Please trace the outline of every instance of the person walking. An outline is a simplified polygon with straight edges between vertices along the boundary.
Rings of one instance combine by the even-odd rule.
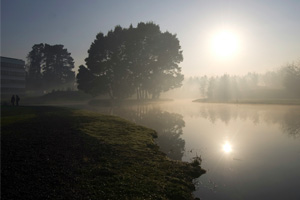
[[[13,95],[12,94],[11,101],[12,106],[16,105],[15,104],[15,96]]]
[[[18,95],[16,95],[16,106],[19,106],[19,103],[20,99]]]

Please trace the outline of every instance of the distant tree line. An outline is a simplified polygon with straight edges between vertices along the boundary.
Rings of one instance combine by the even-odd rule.
[[[88,51],[88,56],[85,60],[86,66],[80,65],[77,77],[78,89],[85,91],[85,92],[96,96],[101,94],[108,95],[112,99],[124,99],[130,97],[135,94],[137,99],[145,99],[150,98],[154,99],[159,98],[161,93],[180,86],[184,78],[181,73],[181,69],[178,64],[183,60],[182,52],[179,41],[175,35],[168,32],[162,32],[159,26],[153,23],[140,23],[135,27],[123,28],[117,25],[114,30],[109,31],[106,35],[102,33],[97,34],[96,38]]]
[[[290,64],[282,69],[283,77],[283,84],[286,89],[291,93],[293,93],[298,97],[300,97],[300,62],[299,60],[298,64]]]
[[[257,73],[249,73],[242,76],[238,76],[226,74],[219,76],[213,76],[209,77],[205,75],[196,77],[191,77],[184,81],[182,87],[174,92],[172,97],[174,98],[183,96],[193,98],[202,98],[211,101],[218,101],[222,102],[231,101],[237,101],[240,99],[273,99],[296,98],[300,98],[300,62],[298,63],[292,63],[273,71],[269,71],[261,74]]]
[[[26,72],[26,86],[27,90],[33,90],[37,91],[42,90],[50,90],[59,88],[63,86],[68,87],[73,87],[75,79],[75,72],[71,70],[73,70],[74,66],[74,62],[72,57],[70,53],[65,49],[63,45],[52,45],[42,43],[33,45],[32,49],[29,53],[27,57]]]

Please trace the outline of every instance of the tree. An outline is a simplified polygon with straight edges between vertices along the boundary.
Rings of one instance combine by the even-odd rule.
[[[300,82],[300,63],[299,65],[293,64],[289,64],[289,65],[281,69],[284,75],[283,84],[286,89],[287,90],[292,94],[295,96],[299,97],[300,95],[300,86],[299,88]]]
[[[26,83],[26,87],[32,89],[40,89],[42,85],[42,65],[44,57],[44,49],[45,45],[41,43],[42,44],[35,44],[32,48],[27,57],[27,63],[26,68],[27,72]]]
[[[117,98],[121,99],[127,97],[132,94],[133,88],[129,86],[133,85],[132,84],[129,77],[130,72],[125,52],[125,34],[126,30],[117,25],[113,31],[109,31],[105,37],[101,32],[97,35],[95,40],[88,51],[89,56],[84,60],[86,61],[87,69],[83,69],[83,65],[77,76],[78,88],[88,93],[99,94],[108,94],[112,99]],[[91,77],[89,81],[92,85],[87,85],[86,80],[82,78],[82,72],[86,73],[89,72]],[[97,85],[101,83],[101,86]]]
[[[79,72],[77,76],[77,82],[78,82],[82,83],[77,86],[79,90],[85,91],[85,92],[90,94],[94,96],[96,96],[100,94],[105,94],[108,92],[107,81],[107,80],[103,78],[105,77],[96,79],[92,73],[91,74],[91,70],[82,65],[79,68]]]
[[[209,78],[208,82],[207,91],[207,95],[208,99],[212,100],[214,99],[216,83],[216,78],[212,77],[210,78]]]
[[[219,78],[218,89],[218,100],[225,101],[225,102],[231,99],[231,94],[230,83],[230,79],[229,75],[225,74]]]
[[[134,82],[138,98],[146,98],[142,95],[148,93],[152,95],[152,98],[158,98],[161,92],[165,92],[175,88],[180,87],[183,80],[183,76],[181,73],[181,69],[178,65],[183,59],[180,49],[179,41],[176,36],[168,32],[162,33],[158,25],[151,23],[139,23],[136,29],[130,28],[130,30],[135,37],[130,44],[132,48],[128,48],[129,57],[133,64],[133,68]]]
[[[63,86],[61,85],[73,84],[75,79],[75,74],[72,70],[74,67],[74,62],[72,57],[70,53],[65,49],[63,45],[36,44],[32,48],[27,57],[27,74],[28,89],[40,89],[47,90],[59,87]]]
[[[199,85],[200,92],[203,98],[206,97],[206,92],[208,79],[206,75],[201,77],[200,76]]]
[[[169,32],[162,33],[158,25],[151,23],[139,23],[135,29],[132,25],[126,29],[118,26],[113,30],[109,31],[106,35],[99,33],[88,51],[88,56],[85,60],[88,69],[79,71],[77,78],[78,88],[88,93],[97,91],[100,94],[106,93],[113,99],[117,98],[122,99],[126,98],[136,93],[138,99],[142,99],[152,95],[152,98],[158,98],[160,93],[180,86],[184,76],[181,73],[181,68],[177,65],[183,60],[178,39]],[[104,85],[102,86],[93,85],[88,87],[100,88],[102,91],[88,88],[80,73],[88,72],[92,75],[93,83],[100,82]]]
[[[45,62],[43,66],[43,77],[44,81],[47,88],[53,88],[68,84],[69,83],[73,83],[75,79],[75,74],[72,70],[74,67],[74,63],[73,59],[67,49],[62,48],[65,46],[61,45],[51,45],[45,44],[44,54],[45,56]]]

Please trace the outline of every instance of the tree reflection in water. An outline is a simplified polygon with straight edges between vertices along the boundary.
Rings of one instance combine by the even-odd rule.
[[[258,106],[250,106],[244,105],[240,106],[232,105],[225,105],[217,104],[215,105],[204,105],[199,107],[193,112],[192,116],[201,117],[210,120],[214,124],[219,120],[227,125],[232,120],[241,119],[245,121],[248,120],[254,124],[258,124],[262,122],[273,124],[279,124],[283,132],[295,138],[300,138],[300,106],[264,106],[256,105]]]
[[[117,107],[93,107],[89,109],[101,111],[99,112],[120,116],[136,123],[156,130],[159,136],[157,141],[162,151],[166,153],[168,157],[177,160],[181,160],[184,154],[185,142],[181,137],[185,123],[182,116],[188,116],[198,118],[204,118],[208,120],[213,124],[219,121],[229,125],[232,120],[240,119],[246,121],[250,121],[255,125],[260,123],[277,124],[282,128],[283,133],[284,133],[295,138],[300,138],[300,106],[252,105],[215,104],[184,103],[178,104],[169,103],[162,106],[149,104],[136,105]],[[181,110],[180,115],[176,112]]]
[[[165,112],[155,109],[148,112],[140,122],[142,124],[148,127],[152,128],[158,132],[158,137],[157,142],[163,152],[165,152],[170,159],[181,160],[184,153],[185,141],[180,137],[183,133],[182,129],[185,125],[182,115],[174,113]]]
[[[182,129],[185,125],[182,115],[176,113],[172,113],[164,111],[157,107],[153,107],[145,105],[139,105],[137,106],[130,106],[123,108],[111,108],[109,113],[115,115],[122,117],[141,125],[154,129],[158,133],[158,137],[156,141],[162,151],[167,154],[168,157],[175,160],[181,160],[183,156],[185,147],[185,141],[180,137],[183,133]]]
[[[300,136],[300,112],[298,111],[293,110],[286,114],[284,118],[284,122],[281,125],[283,132],[287,133],[287,134],[292,136],[296,138],[299,138]]]

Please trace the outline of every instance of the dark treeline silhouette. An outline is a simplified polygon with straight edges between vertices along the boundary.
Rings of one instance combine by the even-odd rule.
[[[108,95],[112,99],[124,99],[132,96],[135,94],[137,99],[145,99],[149,98],[158,99],[161,93],[180,86],[184,78],[181,73],[181,69],[178,65],[183,59],[181,48],[178,40],[175,35],[168,32],[161,32],[160,27],[153,23],[141,23],[134,27],[124,28],[117,26],[105,35],[102,33],[97,34],[96,38],[88,51],[88,56],[85,60],[86,66],[81,65],[77,77],[78,89],[85,91],[85,92],[96,96],[102,94]]]
[[[29,53],[27,57],[27,62],[26,69],[27,73],[26,78],[26,89],[33,91],[48,91],[54,89],[65,88],[69,87],[70,88],[74,87],[75,77],[75,72],[71,70],[74,68],[74,62],[72,57],[70,53],[65,49],[63,45],[51,45],[42,43],[33,45],[32,49]]]
[[[196,77],[192,77],[184,81],[183,86],[179,89],[175,90],[169,94],[173,97],[178,97],[201,98],[208,101],[227,102],[237,102],[240,100],[246,100],[257,99],[261,100],[268,99],[300,99],[300,63],[297,64],[290,64],[277,70],[267,72],[262,74],[254,73],[249,73],[243,76],[237,76],[226,74],[219,76],[215,76],[209,77],[205,75]]]

